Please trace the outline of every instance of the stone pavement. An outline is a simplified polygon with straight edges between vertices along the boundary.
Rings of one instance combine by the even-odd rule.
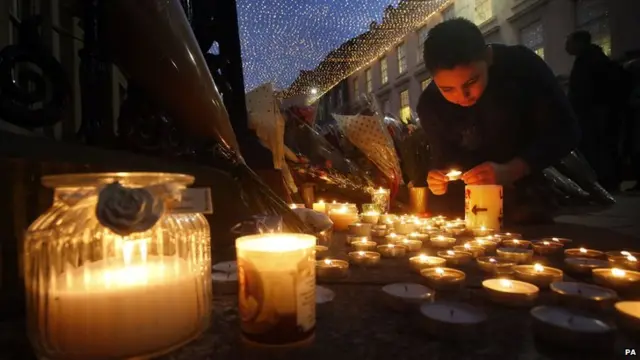
[[[626,193],[621,193],[615,196],[617,204],[606,210],[590,212],[582,215],[567,215],[559,216],[555,219],[557,223],[565,223],[588,226],[589,227],[606,228],[616,232],[636,237],[640,242],[640,194]]]

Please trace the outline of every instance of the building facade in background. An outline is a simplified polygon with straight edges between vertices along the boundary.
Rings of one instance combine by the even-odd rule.
[[[468,18],[478,25],[483,32],[488,43],[520,44],[527,46],[545,60],[559,78],[566,78],[571,69],[573,58],[565,52],[564,45],[567,35],[578,29],[590,30],[595,43],[603,47],[604,51],[614,59],[622,58],[626,52],[640,49],[640,37],[632,34],[640,34],[640,0],[456,0],[440,13],[429,17],[424,25],[408,35],[399,43],[389,48],[386,54],[353,74],[327,93],[320,101],[323,114],[358,111],[362,104],[360,100],[363,94],[373,94],[384,112],[406,121],[415,116],[414,112],[421,93],[431,80],[430,75],[425,69],[422,57],[423,43],[429,29],[442,21],[456,17]]]

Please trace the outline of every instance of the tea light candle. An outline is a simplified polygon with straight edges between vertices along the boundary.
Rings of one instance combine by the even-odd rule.
[[[406,239],[406,237],[405,236],[401,236],[395,233],[391,233],[385,236],[385,238],[387,244],[394,244],[401,240]]]
[[[500,241],[506,240],[521,239],[523,238],[522,234],[518,233],[507,232],[503,232],[501,233],[497,233],[492,236],[496,237]]]
[[[418,240],[403,239],[395,242],[396,245],[401,245],[406,247],[408,252],[415,252],[419,251],[422,247],[422,241]]]
[[[391,308],[397,311],[405,311],[418,306],[424,303],[433,301],[435,292],[423,285],[410,283],[395,283],[387,285],[382,288],[384,302]]]
[[[346,243],[347,245],[351,245],[354,242],[365,240],[370,240],[370,237],[368,236],[361,236],[351,235],[347,235],[345,239],[346,239]]]
[[[619,326],[623,329],[632,333],[637,336],[638,333],[640,333],[640,301],[620,301],[615,304],[616,316],[616,321]]]
[[[379,220],[380,216],[380,212],[378,211],[367,211],[362,214],[362,220],[364,223],[373,224],[377,224]]]
[[[444,227],[444,232],[451,235],[456,236],[458,236],[462,234],[466,231],[466,229],[464,225],[455,225],[451,223],[447,223]]]
[[[393,224],[397,219],[397,215],[393,214],[381,214],[379,219],[379,223],[380,222],[384,224]]]
[[[513,271],[512,267],[516,265],[515,261],[510,260],[498,257],[490,256],[483,257],[478,257],[476,260],[479,267],[484,272],[498,275],[511,274]]]
[[[478,240],[488,241],[492,242],[497,245],[500,245],[502,241],[502,239],[496,236],[492,235],[488,235],[486,236],[482,236],[474,237],[474,239],[480,241]]]
[[[362,223],[356,222],[356,223],[348,225],[349,230],[350,234],[357,236],[370,236],[371,234],[372,224],[366,223]]]
[[[608,267],[608,262],[600,259],[587,258],[573,257],[569,257],[564,260],[566,266],[568,271],[577,274],[590,274],[593,269],[600,268],[604,268]]]
[[[487,228],[484,226],[480,226],[482,227],[470,229],[472,232],[474,236],[479,237],[487,236],[492,234],[494,233],[494,229]]]
[[[545,237],[547,238],[542,238],[541,241],[546,241],[562,243],[564,245],[562,246],[567,246],[568,244],[572,242],[572,240],[568,238],[556,237]]]
[[[316,261],[316,274],[318,278],[323,280],[344,278],[348,275],[348,271],[349,265],[347,261],[334,259],[325,259],[323,260]]]
[[[484,255],[484,248],[483,248],[479,246],[473,246],[468,243],[466,243],[466,244],[458,246],[453,247],[454,251],[468,252],[471,253],[472,257],[475,258],[479,257]]]
[[[573,257],[594,258],[600,258],[604,256],[604,254],[602,251],[584,248],[585,247],[580,247],[582,248],[576,248],[566,249],[564,252],[566,257]]]
[[[497,244],[492,241],[480,239],[479,240],[475,240],[467,242],[468,245],[472,247],[479,247],[483,248],[485,253],[494,253],[497,247]]]
[[[512,267],[517,279],[533,284],[541,288],[547,288],[552,283],[558,281],[562,281],[563,275],[562,270],[545,266],[537,263],[533,265],[517,265]]]
[[[466,277],[465,273],[457,269],[442,267],[423,268],[420,272],[421,276],[425,278],[427,285],[433,289],[446,291],[449,290],[457,290],[462,286]]]
[[[406,247],[401,245],[389,244],[384,244],[386,245],[381,245],[377,246],[377,249],[380,254],[384,257],[390,258],[399,257],[405,256],[406,252]]]
[[[462,174],[462,172],[458,170],[452,169],[446,175],[449,181],[454,181],[459,180]]]
[[[363,240],[353,241],[351,245],[355,251],[371,251],[375,250],[377,246],[376,242],[365,239],[361,239]]]
[[[502,242],[502,246],[508,248],[523,248],[527,249],[531,246],[531,242],[526,240],[514,239],[512,240],[503,240]]]
[[[638,261],[638,257],[640,254],[634,252],[622,251],[617,251],[613,252],[607,252],[606,255],[608,259],[609,263],[611,267],[616,267],[625,268],[631,270],[640,270],[640,262]]]
[[[437,301],[432,303],[424,304],[420,307],[420,312],[424,318],[424,325],[429,334],[438,337],[444,337],[456,340],[461,339],[471,339],[484,332],[482,327],[485,323],[487,319],[487,315],[481,310],[471,305],[462,303],[444,302]]]
[[[445,266],[446,260],[440,257],[428,256],[424,254],[419,254],[421,255],[414,256],[409,259],[410,267],[419,273],[423,269],[433,267],[440,267]]]
[[[402,221],[395,222],[394,225],[394,232],[395,232],[401,235],[407,235],[411,233],[416,231],[418,228],[418,224],[417,224],[413,221],[406,221],[400,220]]]
[[[438,257],[444,258],[449,266],[458,266],[466,264],[471,261],[472,257],[472,253],[465,251],[448,250],[444,251],[438,251],[437,253]]]
[[[640,292],[640,272],[629,270],[623,270],[618,268],[606,269],[601,268],[592,270],[593,279],[596,284],[610,288],[623,295],[630,295]]]
[[[327,208],[326,204],[323,200],[319,200],[318,202],[313,203],[312,208],[313,210],[318,212],[325,213],[327,212]]]
[[[237,293],[238,289],[238,278],[236,272],[213,272],[212,275],[213,289],[212,287],[214,293],[227,295],[228,294],[233,294]]]
[[[424,243],[425,242],[429,240],[429,236],[430,235],[416,232],[413,232],[408,235],[408,239],[413,240],[418,240]]]
[[[383,225],[385,224],[381,225],[374,225],[371,231],[371,235],[375,237],[385,237],[387,234],[387,225]]]
[[[538,287],[532,284],[523,281],[504,279],[489,279],[482,282],[482,284],[490,300],[496,303],[512,306],[528,306],[532,305],[538,295],[539,291]]]
[[[557,253],[563,248],[563,244],[559,242],[551,242],[546,240],[544,241],[538,241],[533,243],[532,245],[535,253],[543,256]]]
[[[526,264],[531,262],[533,257],[533,250],[526,249],[522,248],[499,248],[495,251],[499,257],[507,259],[515,262],[519,264]]]
[[[442,235],[438,235],[430,238],[430,242],[432,246],[439,248],[450,248],[454,246],[457,240],[454,238],[450,237],[446,237]]]
[[[315,249],[316,258],[321,258],[325,257],[328,253],[329,249],[327,246],[321,245],[317,245],[316,244]]]
[[[299,209],[306,208],[306,205],[304,204],[291,204],[288,206],[292,209]]]
[[[333,208],[329,210],[329,216],[331,220],[334,224],[334,229],[338,231],[343,231],[347,230],[350,225],[358,221],[358,214],[347,207],[343,206],[338,208]]]
[[[591,349],[612,349],[615,338],[615,329],[606,323],[594,317],[572,311],[568,309],[552,306],[539,306],[534,308],[530,311],[533,321],[533,330],[535,338],[554,345],[570,349],[579,349],[583,351]]]
[[[270,233],[240,237],[235,241],[238,264],[239,292],[238,299],[242,336],[250,341],[268,345],[297,343],[312,338],[316,324],[315,318],[316,267],[317,261],[313,260],[313,254],[317,239],[313,236],[304,234]],[[263,327],[264,318],[269,318],[272,326]],[[297,321],[289,320],[297,317]]]
[[[348,255],[351,263],[355,265],[366,267],[377,265],[380,261],[381,256],[380,253],[371,251],[356,251],[354,252],[349,252]]]
[[[617,293],[613,290],[598,286],[579,282],[565,282],[561,281],[550,284],[550,288],[559,304],[567,307],[588,310],[605,310],[612,307],[617,298]]]

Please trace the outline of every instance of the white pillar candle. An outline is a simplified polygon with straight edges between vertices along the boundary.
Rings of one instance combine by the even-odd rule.
[[[273,233],[241,237],[236,240],[236,247],[238,263],[239,297],[239,308],[243,338],[250,342],[271,345],[275,344],[282,345],[308,341],[313,337],[316,319],[315,312],[315,262],[314,249],[317,241],[314,236],[302,234]]]
[[[190,338],[201,328],[202,319],[208,316],[208,307],[201,304],[197,288],[205,281],[195,269],[191,269],[186,260],[176,257],[147,256],[142,259],[128,264],[97,261],[65,272],[53,278],[49,298],[50,303],[42,321],[46,326],[48,344],[62,354],[77,354],[79,358],[128,358],[147,353],[151,349],[162,349]]]
[[[496,185],[467,185],[465,188],[465,219],[467,229],[473,229],[483,227],[498,230],[502,228],[503,208],[503,190],[502,186]]]
[[[359,220],[357,212],[354,211],[347,206],[343,206],[338,208],[331,208],[329,211],[329,216],[334,225],[334,229],[337,231],[346,231],[351,224],[355,223]]]

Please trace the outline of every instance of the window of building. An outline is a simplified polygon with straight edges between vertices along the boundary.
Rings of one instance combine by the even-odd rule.
[[[432,80],[432,78],[428,78],[422,81],[421,82],[421,90],[423,90],[424,91],[431,82]]]
[[[575,10],[576,28],[582,30],[587,30],[591,34],[593,43],[601,46],[604,52],[609,56],[611,55],[611,39],[609,21],[609,16],[607,2],[603,0],[577,0]]]
[[[428,30],[427,26],[424,26],[418,30],[418,50],[416,56],[417,54],[417,62],[418,64],[423,62],[424,61],[423,57],[424,49],[424,42],[426,39],[428,34]]]
[[[367,93],[371,93],[373,90],[372,77],[371,68],[365,70],[366,85],[366,89]]]
[[[455,4],[452,4],[442,11],[442,15],[443,21],[449,20],[454,18],[455,16]]]
[[[406,48],[404,42],[397,47],[397,50],[398,72],[399,74],[403,74],[407,69]]]
[[[380,60],[381,80],[381,84],[383,85],[387,83],[388,81],[388,70],[387,57],[385,56]]]
[[[404,122],[404,123],[408,123],[411,117],[411,113],[409,99],[409,90],[405,90],[400,93],[400,120]]]
[[[490,19],[493,15],[492,6],[492,0],[475,0],[475,24],[479,25],[485,22]]]
[[[358,80],[357,76],[354,80],[353,85],[354,94],[354,98],[353,100],[354,102],[358,101],[358,100],[360,93],[358,81]]]
[[[543,27],[542,22],[538,21],[526,27],[521,29],[520,34],[520,38],[521,44],[527,47],[532,50],[542,58],[544,59],[544,31]]]

